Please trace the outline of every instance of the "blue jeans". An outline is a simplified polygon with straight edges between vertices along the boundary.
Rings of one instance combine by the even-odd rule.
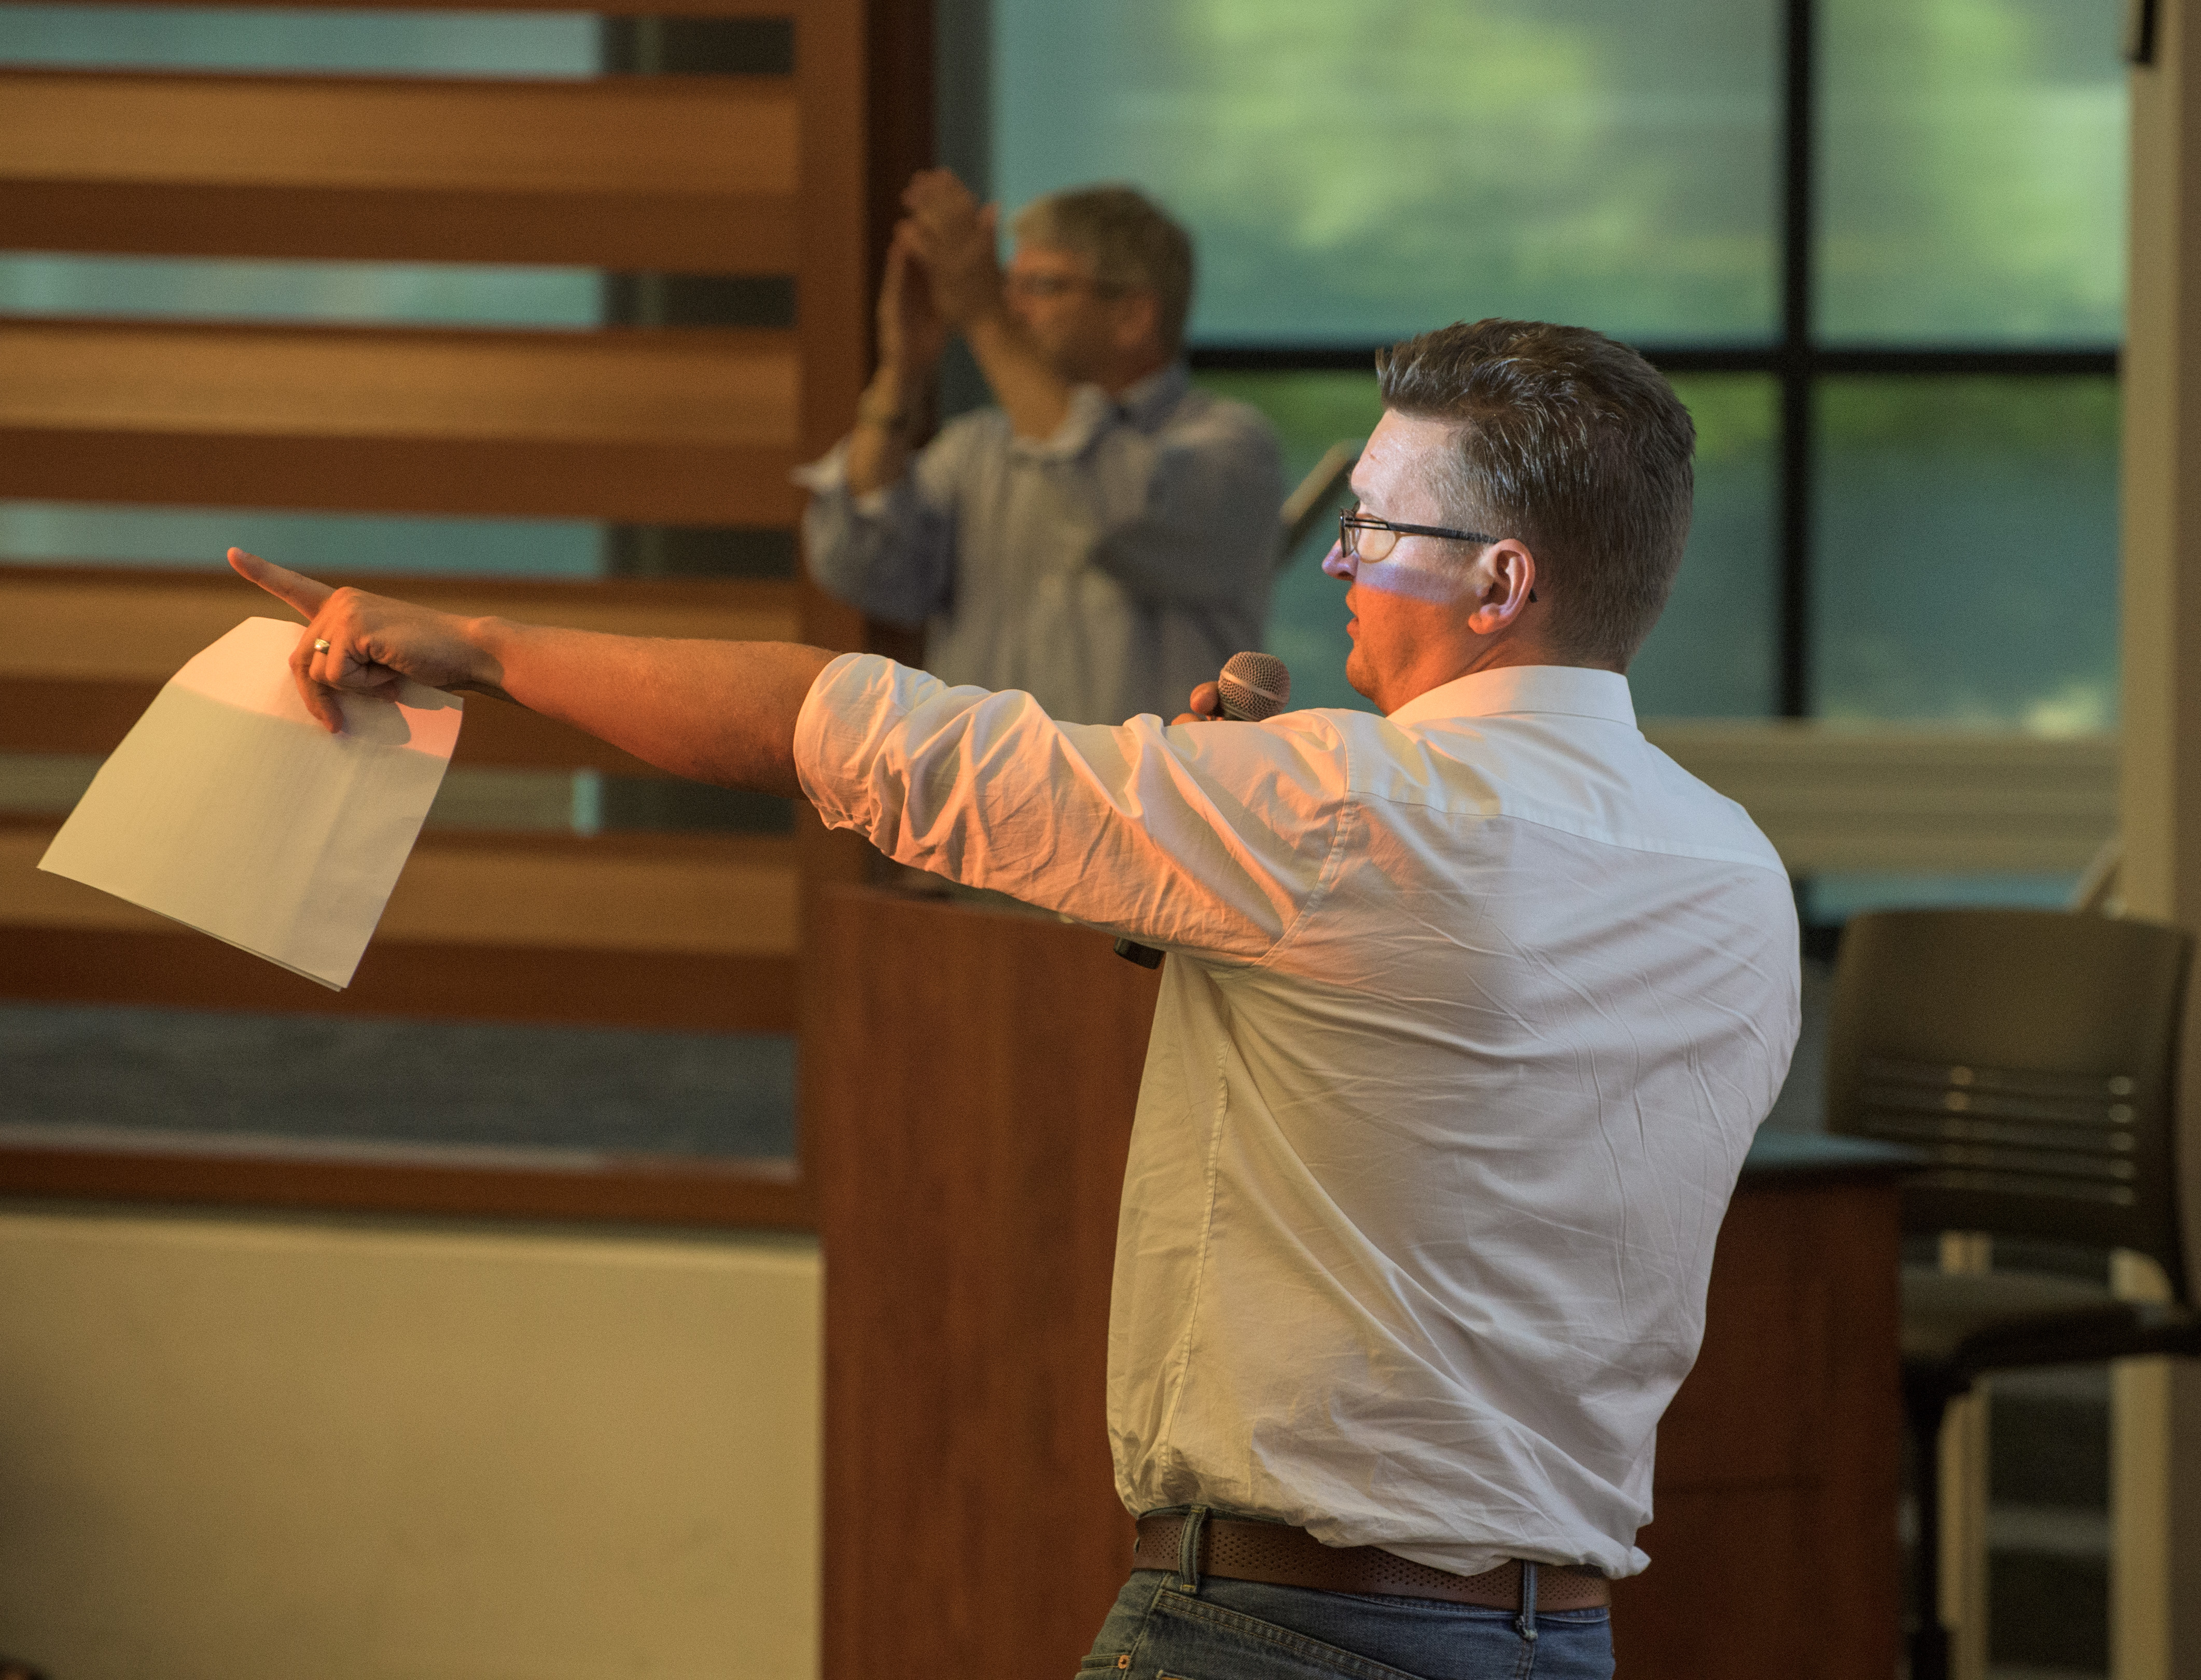
[[[1173,1570],[1135,1570],[1078,1669],[1078,1680],[1610,1680],[1615,1671],[1607,1609],[1537,1612],[1527,1625],[1519,1612],[1390,1595],[1352,1595],[1210,1577],[1189,1583]]]

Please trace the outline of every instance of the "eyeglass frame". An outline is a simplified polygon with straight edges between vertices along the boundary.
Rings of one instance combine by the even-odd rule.
[[[1018,273],[1012,271],[1003,273],[1004,294],[1019,294],[1036,298],[1053,298],[1083,289],[1101,297],[1125,295],[1135,288],[1120,282],[1106,281],[1083,275]]]
[[[1399,536],[1415,535],[1471,542],[1488,545],[1505,539],[1475,532],[1389,521],[1355,510],[1340,509],[1338,548],[1344,555],[1371,564],[1382,564],[1392,550],[1388,549],[1383,556],[1368,557],[1361,555],[1353,534],[1357,530],[1388,530]],[[1528,602],[1535,602],[1538,598],[1532,586],[1528,595]]]

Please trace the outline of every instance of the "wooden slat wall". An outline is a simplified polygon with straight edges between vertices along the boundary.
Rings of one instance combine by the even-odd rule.
[[[592,519],[631,522],[784,528],[800,514],[789,468],[831,445],[854,403],[869,358],[868,15],[899,0],[462,0],[469,7],[793,20],[793,75],[609,77],[563,81],[0,69],[0,244],[53,252],[555,264],[613,270],[793,278],[798,323],[791,331],[450,331],[302,325],[0,317],[0,496],[26,499]],[[862,867],[856,852],[807,821],[792,839],[671,836],[580,840],[441,835],[423,842],[351,990],[339,998],[31,870],[51,824],[0,825],[0,990],[16,995],[791,1030],[804,875],[846,878]],[[107,751],[176,666],[241,618],[281,610],[229,579],[115,568],[0,567],[0,750]],[[441,606],[625,632],[862,643],[861,620],[800,582],[572,584],[361,579]],[[647,773],[634,760],[514,708],[471,702],[461,762]],[[619,1201],[625,1215],[801,1219],[801,1190],[675,1194],[648,1173]],[[90,1191],[82,1171],[0,1161],[0,1184]],[[271,1194],[384,1206],[419,1189],[356,1194],[291,1178]],[[570,1211],[571,1195],[537,1186],[510,1211]]]
[[[508,261],[737,274],[793,273],[801,261],[799,110],[784,79],[660,77],[560,84],[136,75],[0,72],[0,226],[23,248],[157,254]]]
[[[446,332],[0,320],[0,496],[243,506],[280,496],[284,506],[327,508],[596,517],[646,522],[784,526],[800,516],[801,497],[788,474],[799,458],[799,359],[792,335],[748,332]]]

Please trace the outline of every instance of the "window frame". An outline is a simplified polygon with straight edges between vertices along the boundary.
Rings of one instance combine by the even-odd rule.
[[[1934,346],[1825,344],[1813,332],[1817,247],[1818,0],[1782,0],[1780,169],[1781,316],[1777,337],[1761,346],[1652,342],[1636,346],[1647,361],[1667,374],[1760,374],[1777,381],[1775,555],[1778,576],[1776,717],[1799,720],[1811,716],[1817,430],[1816,398],[1822,380],[1846,376],[2117,377],[2121,347],[2077,342],[2023,347],[1956,344]],[[1273,343],[1190,346],[1189,355],[1194,372],[1368,372],[1378,346]]]

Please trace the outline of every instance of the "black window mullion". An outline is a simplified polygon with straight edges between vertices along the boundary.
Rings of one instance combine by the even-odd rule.
[[[1815,244],[1816,0],[1786,0],[1784,56],[1781,335],[1777,361],[1781,387],[1777,549],[1780,566],[1779,712],[1783,717],[1804,718],[1810,711],[1814,441],[1813,289]]]
[[[1778,714],[1802,718],[1811,711],[1817,394],[1822,379],[1844,376],[2115,376],[2120,355],[2116,345],[2070,344],[2020,347],[1985,344],[1821,346],[1815,338],[1817,123],[1818,0],[1781,0],[1784,9],[1780,238],[1781,308],[1777,337],[1751,345],[1637,344],[1643,356],[1669,375],[1731,373],[1770,375],[1781,387],[1774,544],[1778,570]],[[1368,373],[1377,345],[1269,342],[1189,346],[1189,363],[1197,371]]]

